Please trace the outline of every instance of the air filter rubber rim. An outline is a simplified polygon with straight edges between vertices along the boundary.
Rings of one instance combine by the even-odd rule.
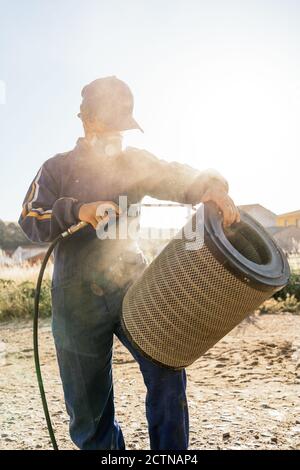
[[[241,209],[239,209],[241,221],[250,226],[265,243],[270,253],[270,262],[261,265],[254,263],[242,255],[229,241],[225,235],[222,224],[222,214],[213,202],[208,202],[204,204],[204,237],[205,243],[223,266],[233,273],[244,282],[259,290],[269,290],[273,287],[275,291],[283,288],[288,282],[290,275],[290,269],[285,255],[272,237],[258,221]]]

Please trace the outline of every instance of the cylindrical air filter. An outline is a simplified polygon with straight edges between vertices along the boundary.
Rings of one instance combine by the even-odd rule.
[[[233,224],[228,229],[223,229],[221,213],[213,202],[201,205],[191,219],[169,243],[147,268],[142,275],[128,290],[123,301],[122,325],[130,341],[144,356],[161,365],[174,369],[181,369],[191,364],[216,343],[275,292],[287,284],[290,273],[286,257],[266,230],[251,216],[240,209],[241,222]]]

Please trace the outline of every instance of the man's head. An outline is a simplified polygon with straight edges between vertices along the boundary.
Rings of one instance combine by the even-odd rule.
[[[108,77],[100,78],[95,80],[84,87],[81,93],[82,99],[79,116],[82,120],[86,136],[90,138],[94,136],[101,136],[106,134],[119,133],[126,130],[133,129],[138,129],[142,130],[138,124],[132,116],[134,103],[133,95],[128,85],[114,76]]]

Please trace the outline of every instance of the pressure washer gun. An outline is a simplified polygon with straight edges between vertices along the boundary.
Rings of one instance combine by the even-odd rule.
[[[66,238],[80,230],[88,225],[88,223],[83,221],[80,221],[80,222],[71,226],[64,232],[61,235],[62,238]]]
[[[74,234],[75,233],[90,224],[86,223],[88,222],[81,221],[71,226],[65,231],[59,235],[60,238],[64,238],[64,239]],[[107,216],[109,215],[108,211],[106,211],[105,210],[104,215]],[[101,220],[99,222],[101,225]]]

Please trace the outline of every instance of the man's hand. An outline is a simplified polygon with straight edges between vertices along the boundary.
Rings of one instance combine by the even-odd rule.
[[[111,211],[115,212],[116,215],[120,215],[120,209],[117,204],[111,201],[95,201],[97,202],[88,203],[84,204],[80,207],[78,215],[80,220],[91,224],[94,228],[96,230],[99,223],[107,223],[109,220],[109,212]]]
[[[225,228],[236,222],[240,222],[240,214],[238,209],[235,205],[233,201],[228,194],[223,185],[217,183],[212,183],[210,187],[206,190],[200,202],[206,202],[211,201],[215,202],[223,214],[223,224]]]

